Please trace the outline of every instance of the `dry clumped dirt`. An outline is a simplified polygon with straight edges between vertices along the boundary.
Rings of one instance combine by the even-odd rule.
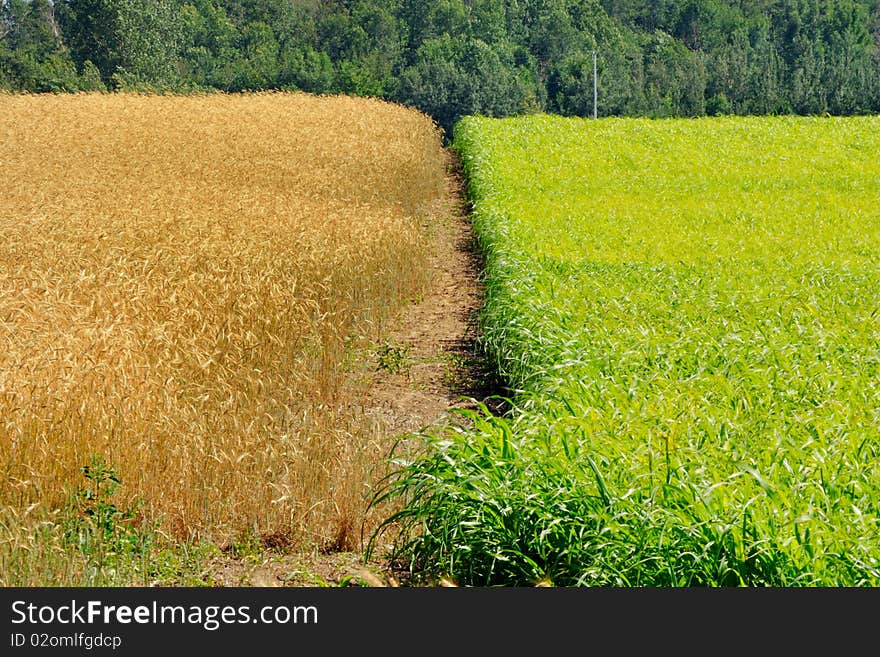
[[[448,417],[451,409],[472,407],[493,394],[495,382],[479,351],[477,319],[482,300],[481,263],[471,230],[463,181],[455,156],[447,150],[447,194],[424,219],[431,238],[430,281],[422,296],[406,307],[390,326],[382,343],[366,355],[355,374],[364,384],[361,412],[390,438],[418,431]],[[245,558],[220,557],[210,567],[210,579],[220,586],[394,586],[399,584],[381,562],[365,564],[360,552],[321,552],[316,550],[308,554],[266,553]]]

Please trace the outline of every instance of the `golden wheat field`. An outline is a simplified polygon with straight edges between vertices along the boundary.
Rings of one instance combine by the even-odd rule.
[[[0,405],[0,502],[20,516],[62,506],[82,479],[82,466],[98,453],[118,471],[125,498],[144,501],[143,512],[177,536],[211,535],[218,540],[246,527],[299,540],[316,540],[343,548],[352,547],[377,451],[376,437],[337,409],[351,339],[376,336],[395,311],[424,285],[425,217],[444,189],[444,161],[438,130],[425,115],[383,101],[286,93],[248,95],[153,96],[128,94],[0,95]]]

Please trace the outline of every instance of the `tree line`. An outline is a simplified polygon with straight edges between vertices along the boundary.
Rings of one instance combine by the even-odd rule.
[[[503,116],[539,111],[588,116],[593,114],[593,51],[598,53],[599,114],[660,117],[729,114],[860,114],[880,111],[880,0],[455,0],[0,0],[0,89],[35,92],[65,92],[124,89],[181,92],[212,90],[235,92],[271,89],[377,96],[419,108],[448,130],[462,114]]]

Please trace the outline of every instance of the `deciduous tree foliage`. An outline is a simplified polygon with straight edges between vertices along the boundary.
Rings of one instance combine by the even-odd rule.
[[[101,88],[214,89],[227,90],[284,89],[380,96],[430,112],[446,130],[462,114],[508,115],[541,110],[584,116],[593,114],[591,52],[598,51],[599,115],[686,116],[733,113],[856,114],[880,110],[880,0],[429,0],[0,0],[0,88],[34,91],[70,91]]]

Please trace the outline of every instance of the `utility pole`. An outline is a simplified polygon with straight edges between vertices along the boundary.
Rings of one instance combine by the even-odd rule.
[[[597,71],[597,51],[593,50],[593,111],[593,117],[594,119],[598,118],[598,112],[597,108],[598,98]]]

